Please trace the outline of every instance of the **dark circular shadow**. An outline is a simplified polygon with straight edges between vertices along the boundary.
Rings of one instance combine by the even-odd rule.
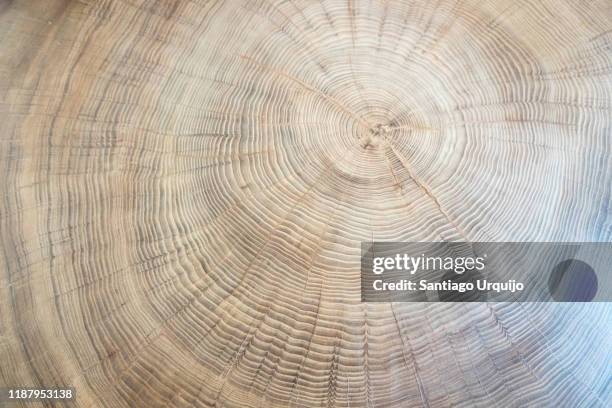
[[[467,289],[468,282],[472,284],[473,288],[462,292],[455,290],[438,290],[438,297],[441,302],[485,302],[487,298],[487,292],[478,290],[477,285],[478,280],[482,280],[483,276],[478,271],[472,270],[468,270],[462,274],[458,274],[454,271],[450,271],[444,274],[440,282],[448,281],[460,285],[465,284]]]
[[[557,264],[550,274],[548,282],[549,291],[553,299],[558,302],[589,302],[595,297],[598,287],[598,281],[596,273],[591,266],[582,261],[574,259],[568,259]]]

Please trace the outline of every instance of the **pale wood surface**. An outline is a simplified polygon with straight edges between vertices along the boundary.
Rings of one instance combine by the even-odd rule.
[[[611,307],[607,305],[415,304],[361,304],[359,292],[359,242],[373,240],[612,241],[612,5],[610,0],[369,1],[185,0],[0,1],[0,385],[71,385],[77,388],[76,407],[177,406],[286,407],[610,406]]]

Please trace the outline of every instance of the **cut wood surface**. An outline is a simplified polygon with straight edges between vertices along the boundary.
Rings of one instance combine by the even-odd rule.
[[[73,386],[77,396],[67,407],[611,407],[612,308],[610,304],[410,303],[365,304],[360,301],[360,242],[365,241],[612,241],[612,4],[610,0],[444,0],[434,1],[196,0],[0,1],[0,386]]]

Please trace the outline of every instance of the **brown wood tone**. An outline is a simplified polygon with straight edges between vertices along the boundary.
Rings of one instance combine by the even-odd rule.
[[[600,407],[612,405],[610,354],[612,307],[607,304],[364,304],[359,299],[361,241],[612,241],[612,5],[610,0],[327,0],[0,0],[0,386],[75,386],[76,399],[61,406],[90,407]]]

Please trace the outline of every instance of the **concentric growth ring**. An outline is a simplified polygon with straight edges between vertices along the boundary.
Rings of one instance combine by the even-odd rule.
[[[36,5],[17,1],[0,7],[2,123],[0,150],[0,357],[0,386],[68,384],[77,388],[75,407],[169,406],[284,407],[610,406],[609,332],[597,327],[611,315],[609,305],[491,304],[367,304],[360,301],[360,242],[365,241],[610,241],[612,237],[611,191],[612,187],[612,21],[609,1],[531,0],[406,1],[358,0],[71,1],[49,0]]]

